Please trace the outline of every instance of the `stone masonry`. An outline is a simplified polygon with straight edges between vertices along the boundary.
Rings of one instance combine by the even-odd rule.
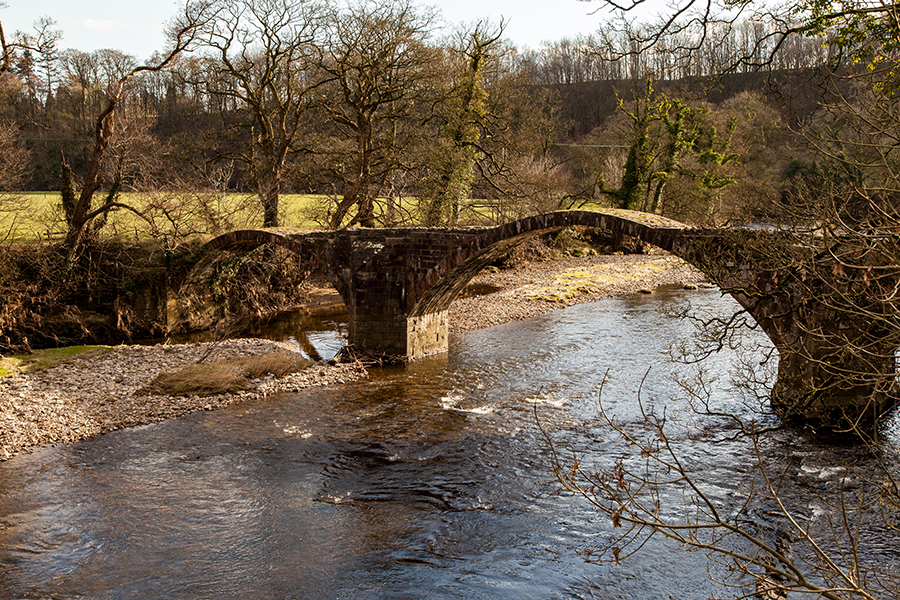
[[[817,299],[809,297],[808,286],[785,272],[785,265],[761,265],[762,253],[754,250],[746,235],[728,236],[721,230],[696,229],[656,215],[624,210],[564,211],[538,215],[494,227],[372,229],[354,228],[334,231],[297,233],[288,231],[248,230],[226,233],[208,242],[209,250],[273,243],[292,249],[328,276],[350,310],[349,341],[358,352],[416,358],[448,350],[448,307],[477,273],[525,240],[565,228],[579,226],[606,230],[618,235],[634,237],[680,256],[700,269],[747,310],[771,338],[782,357],[774,403],[786,416],[795,412],[818,417],[836,401],[839,407],[856,406],[861,410],[873,409],[874,383],[844,389],[837,400],[821,397],[812,401],[808,387],[828,378],[815,366],[822,363],[821,339],[811,340],[807,332],[823,331],[823,312],[812,309]],[[835,315],[828,314],[828,326],[843,332],[862,326],[852,322],[835,323]],[[894,402],[893,387],[874,407],[878,414]],[[767,244],[766,232],[753,233],[756,243]],[[820,354],[810,355],[808,349],[815,346]]]

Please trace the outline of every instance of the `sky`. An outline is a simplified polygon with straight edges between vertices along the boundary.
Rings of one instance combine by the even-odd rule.
[[[165,41],[161,26],[176,14],[178,3],[170,0],[4,0],[7,6],[0,9],[0,20],[8,40],[14,31],[32,31],[34,22],[43,17],[53,18],[64,35],[59,47],[90,51],[105,48],[120,50],[141,60],[148,58],[155,51],[163,49]],[[602,11],[593,14],[600,6],[599,2],[572,0],[422,0],[422,4],[437,6],[447,23],[473,23],[486,18],[496,23],[502,18],[508,22],[505,37],[521,48],[535,47],[544,42],[593,32],[605,17]]]

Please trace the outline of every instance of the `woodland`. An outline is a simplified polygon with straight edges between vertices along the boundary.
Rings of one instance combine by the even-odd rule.
[[[172,45],[143,64],[115,48],[90,52],[58,48],[62,33],[49,16],[7,40],[0,96],[3,209],[7,215],[29,210],[23,191],[70,192],[74,197],[58,206],[41,206],[45,222],[32,233],[44,239],[67,231],[70,245],[87,230],[100,233],[112,212],[129,211],[137,216],[141,236],[173,240],[235,227],[312,224],[327,227],[415,224],[438,225],[513,217],[598,203],[661,213],[695,225],[752,221],[790,187],[797,173],[813,171],[815,162],[796,126],[815,117],[815,88],[830,57],[821,37],[792,36],[779,47],[766,49],[772,30],[744,20],[718,40],[690,50],[629,53],[627,34],[558,40],[535,49],[519,49],[503,38],[503,24],[480,23],[467,28],[444,25],[437,14],[408,3],[359,2],[343,8],[313,3],[250,0],[190,5],[172,23]],[[286,216],[280,197],[286,194],[314,195],[301,220]],[[745,66],[722,75],[722,66],[753,53],[772,56],[762,66]],[[244,194],[243,206],[220,202],[225,194]]]

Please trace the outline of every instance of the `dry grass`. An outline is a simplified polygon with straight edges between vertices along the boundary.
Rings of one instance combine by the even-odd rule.
[[[137,392],[138,395],[205,396],[236,392],[246,389],[250,380],[272,375],[279,378],[303,370],[314,363],[295,353],[286,351],[261,355],[231,359],[210,363],[195,363],[176,372],[165,372],[158,375],[146,386]]]

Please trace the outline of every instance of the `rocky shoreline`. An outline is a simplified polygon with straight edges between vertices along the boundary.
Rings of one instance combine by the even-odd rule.
[[[0,377],[0,461],[40,445],[73,442],[118,429],[155,422],[201,410],[212,410],[240,402],[318,385],[334,385],[367,377],[361,364],[318,364],[280,379],[270,377],[251,381],[245,391],[201,397],[185,397],[136,394],[160,373],[175,371],[203,359],[212,361],[295,349],[291,345],[260,339],[236,339],[211,343],[145,346],[129,345],[89,352],[49,369]],[[594,301],[608,296],[647,291],[662,285],[683,285],[702,280],[700,273],[682,261],[667,254],[647,255],[572,257],[528,264],[513,270],[484,272],[473,282],[497,290],[492,294],[458,299],[450,309],[451,332],[483,328],[536,315],[573,304]]]
[[[495,270],[483,272],[473,280],[472,284],[495,287],[497,291],[490,294],[457,299],[450,307],[449,318],[451,333],[481,329],[512,321],[530,318],[543,313],[581,303],[592,302],[609,297],[634,293],[651,293],[655,288],[670,285],[685,286],[705,281],[705,276],[693,266],[674,256],[661,251],[655,254],[611,255],[564,258],[528,264],[514,270]]]

